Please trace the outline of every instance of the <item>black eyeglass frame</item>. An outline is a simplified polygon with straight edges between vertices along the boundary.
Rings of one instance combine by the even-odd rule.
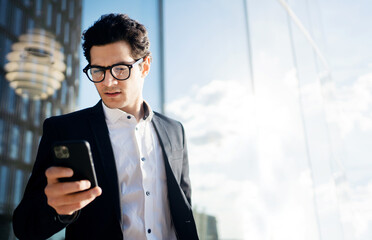
[[[106,72],[109,68],[111,76],[113,77],[117,80],[122,81],[129,79],[131,74],[131,69],[136,65],[142,63],[144,59],[142,58],[136,60],[135,61],[133,64],[120,63],[114,64],[110,66],[105,67],[94,65],[92,65],[88,64],[83,70],[83,71],[87,76],[90,81],[94,83],[99,83],[103,81],[104,81]],[[124,65],[128,67],[129,71],[128,77],[124,79],[120,79],[114,76],[113,72],[112,74],[112,69],[117,66],[119,66],[120,65]],[[94,81],[89,77],[88,70],[92,68],[99,68],[103,70],[103,76],[102,80],[98,81]]]

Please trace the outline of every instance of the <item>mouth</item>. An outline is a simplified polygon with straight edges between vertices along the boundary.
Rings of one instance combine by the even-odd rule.
[[[121,94],[122,93],[118,91],[114,91],[112,92],[105,92],[104,94],[109,97],[113,97],[117,96]]]

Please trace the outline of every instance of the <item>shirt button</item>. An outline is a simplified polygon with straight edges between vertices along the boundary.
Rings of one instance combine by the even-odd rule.
[[[146,191],[146,195],[149,196],[150,194],[150,192],[148,191]]]
[[[147,160],[143,157],[140,159],[143,161]]]
[[[135,130],[138,131],[138,127],[136,127]]]
[[[149,229],[146,231],[150,234],[151,233],[151,229]]]

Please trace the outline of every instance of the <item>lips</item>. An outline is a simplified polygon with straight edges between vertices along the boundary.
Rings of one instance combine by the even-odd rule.
[[[114,97],[120,95],[120,92],[105,92],[105,95],[110,97]]]

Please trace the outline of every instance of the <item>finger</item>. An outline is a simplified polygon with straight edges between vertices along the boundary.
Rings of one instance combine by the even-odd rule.
[[[66,205],[71,205],[75,204],[91,199],[93,200],[94,199],[101,194],[101,193],[100,189],[94,188],[87,191],[71,194],[56,198],[51,198],[50,201],[48,200],[48,204],[50,202],[50,205],[57,206],[55,207]]]
[[[47,178],[48,182],[48,184],[50,183],[54,183],[58,182],[58,178],[71,177],[73,176],[73,171],[71,168],[59,167],[51,167],[46,170],[45,174]]]
[[[79,192],[84,191],[90,188],[91,185],[89,180],[82,180],[80,181],[68,182],[59,182],[52,184],[48,184],[45,189],[45,194],[46,194],[48,198],[53,198],[55,197],[67,195]]]
[[[66,215],[70,215],[74,212],[79,210],[83,208],[91,202],[98,196],[102,193],[101,189],[96,187],[96,188],[91,189],[88,191],[74,194],[66,196],[63,200],[59,199],[58,204],[54,207],[56,210],[58,214]]]
[[[66,205],[59,206],[55,208],[56,212],[61,215],[71,215],[75,212],[83,208],[95,199],[89,199],[78,203]]]
[[[102,193],[102,189],[100,187],[96,186],[97,187],[92,188],[92,191],[97,195],[95,196],[100,196]]]

